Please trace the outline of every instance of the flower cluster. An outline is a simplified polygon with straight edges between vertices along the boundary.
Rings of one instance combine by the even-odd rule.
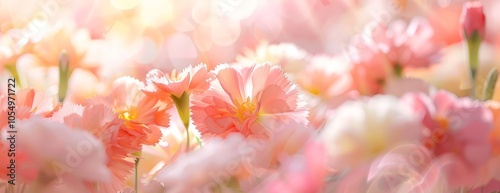
[[[500,3],[483,1],[494,8],[483,10],[483,2],[450,3],[447,8],[408,1],[396,1],[400,12],[392,14],[388,22],[376,17],[360,32],[342,25],[361,18],[358,14],[377,5],[363,1],[281,2],[216,0],[208,1],[174,1],[152,0],[145,1],[65,2],[54,0],[38,3],[43,11],[4,12],[22,4],[30,5],[31,0],[19,3],[5,3],[0,6],[0,73],[7,84],[0,85],[0,192],[41,193],[65,192],[98,193],[189,193],[256,192],[277,193],[364,192],[375,193],[398,192],[491,192],[500,190],[500,89],[497,85],[498,73],[495,63],[500,62],[492,53],[500,51],[500,38],[486,28],[486,19],[499,20],[484,11],[500,7]],[[346,35],[347,45],[338,50],[333,45]],[[339,9],[337,15],[330,10],[322,11],[318,6]],[[40,24],[40,15],[47,20]]]

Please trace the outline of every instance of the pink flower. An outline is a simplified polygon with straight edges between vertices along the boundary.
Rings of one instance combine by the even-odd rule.
[[[282,166],[278,172],[280,175],[273,179],[265,185],[264,192],[300,193],[319,192],[321,191],[324,185],[324,181],[327,174],[327,156],[325,148],[321,143],[312,142],[305,146],[303,154],[298,154],[288,159]]]
[[[433,29],[425,19],[418,18],[412,20],[408,27],[403,21],[397,21],[388,26],[375,22],[373,27],[369,30],[367,35],[354,38],[352,42],[349,51],[353,67],[351,72],[355,86],[360,93],[366,95],[371,95],[379,93],[391,77],[399,77],[403,76],[404,70],[410,68],[414,68],[427,67],[434,63],[440,57],[438,53],[440,46],[434,43],[430,43],[434,33]]]
[[[492,113],[480,102],[467,98],[459,99],[446,91],[439,91],[433,95],[428,96],[422,93],[416,93],[403,96],[402,100],[413,107],[414,110],[423,116],[423,123],[427,128],[423,142],[426,147],[430,149],[435,157],[452,157],[455,161],[449,169],[446,174],[450,181],[450,185],[455,186],[471,186],[479,176],[480,167],[486,164],[491,155],[492,146],[488,139],[493,126],[493,120]]]
[[[413,145],[402,145],[392,149],[386,154],[382,156],[372,163],[369,171],[367,180],[370,182],[367,192],[373,193],[378,192],[436,192],[449,192],[448,188],[447,180],[441,171],[452,161],[444,159],[433,160],[430,152],[424,147]]]
[[[268,139],[248,139],[247,142],[249,147],[254,149],[258,152],[258,156],[252,160],[253,165],[265,168],[275,169],[282,165],[287,159],[296,155],[302,150],[304,146],[308,144],[315,135],[315,130],[300,123],[296,123],[295,121],[285,120],[268,120],[268,126],[270,130]]]
[[[205,64],[201,64],[194,67],[191,66],[187,67],[180,73],[174,70],[169,74],[165,74],[159,70],[155,69],[150,71],[147,75],[146,80],[148,84],[144,91],[152,96],[155,96],[161,99],[172,95],[180,98],[183,93],[202,92],[209,88],[212,77],[212,73],[208,71]]]
[[[434,193],[447,192],[450,190],[445,177],[442,173],[442,169],[450,164],[450,160],[440,159],[442,160],[433,160],[430,152],[424,147],[412,144],[405,144],[393,148],[389,151],[379,157],[371,163],[353,169],[338,175],[339,179],[333,185],[327,185],[328,192],[363,192],[372,193],[395,192],[420,192],[418,193],[430,192]]]
[[[479,38],[484,39],[485,37],[485,30],[486,20],[485,15],[483,11],[483,6],[481,2],[479,1],[468,1],[464,3],[464,5],[461,16],[460,20],[462,27],[463,31],[463,35],[468,39],[472,37],[474,33],[477,33],[478,37]]]
[[[470,193],[477,193],[492,192],[490,193],[498,192],[499,189],[500,191],[500,180],[492,180],[487,184],[483,186],[479,187],[476,188],[470,191]],[[498,162],[497,163],[498,165]]]
[[[202,134],[216,135],[224,137],[231,133],[236,132],[241,133],[246,136],[265,135],[266,129],[266,119],[273,119],[294,120],[297,122],[307,124],[307,110],[298,98],[300,94],[298,88],[291,82],[287,78],[280,67],[265,63],[239,66],[219,65],[215,71],[216,75],[216,80],[212,82],[210,89],[198,95],[195,95],[192,102],[192,116],[194,123]]]
[[[380,52],[376,46],[371,42],[365,38],[360,38],[358,37],[353,40],[349,49],[349,54],[352,65],[351,74],[353,81],[354,86],[359,93],[365,95],[371,95],[375,94],[380,93],[387,79],[392,72],[392,67],[390,62],[384,54]]]
[[[197,192],[209,192],[215,189],[228,191],[229,186],[236,185],[238,179],[248,175],[246,171],[247,163],[245,157],[247,151],[243,151],[246,144],[244,137],[240,134],[231,134],[225,139],[215,138],[201,148],[183,155],[173,164],[163,169],[159,172],[157,180],[163,183],[167,192],[172,193]]]
[[[81,186],[89,182],[95,183],[98,182],[110,183],[111,177],[111,171],[105,166],[108,159],[103,144],[88,131],[80,130],[74,130],[63,124],[36,116],[29,119],[20,120],[16,125],[18,132],[15,137],[16,149],[16,162],[18,178],[22,182],[28,183],[33,182],[40,192],[52,182],[59,181],[77,181]],[[9,145],[11,141],[7,140],[13,133],[4,132],[1,133],[3,145]],[[2,171],[8,167],[2,163]]]
[[[433,63],[436,62],[439,57],[439,52],[440,46],[432,41],[434,30],[427,20],[420,18],[414,18],[408,25],[403,21],[399,20],[391,23],[388,27],[382,24],[378,24],[370,33],[370,37],[379,50],[386,55],[388,59],[394,67],[395,73],[402,73],[401,70],[408,68],[416,68],[427,67]]]
[[[500,156],[500,103],[495,101],[489,101],[484,104],[491,110],[494,119],[494,127],[490,134],[490,136],[489,138],[493,146],[493,151],[494,155],[496,155]]]
[[[493,114],[494,127],[489,136],[489,141],[491,142],[492,146],[492,155],[490,159],[489,158],[489,163],[483,168],[485,168],[485,172],[482,177],[485,177],[485,182],[489,181],[493,179],[500,180],[500,165],[498,164],[500,160],[500,103],[496,101],[487,101],[485,104]]]

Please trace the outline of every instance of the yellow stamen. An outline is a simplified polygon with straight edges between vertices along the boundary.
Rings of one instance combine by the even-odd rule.
[[[236,117],[243,121],[244,120],[255,113],[256,109],[256,104],[252,103],[251,99],[248,97],[245,101],[237,106]]]
[[[137,118],[137,113],[135,109],[128,109],[130,110],[126,110],[119,113],[119,118],[124,120],[128,121],[135,120],[133,119]]]

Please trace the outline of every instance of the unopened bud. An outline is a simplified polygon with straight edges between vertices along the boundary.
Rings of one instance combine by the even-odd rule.
[[[477,38],[484,39],[485,35],[485,30],[486,20],[485,15],[483,11],[483,6],[481,2],[477,1],[469,1],[464,4],[464,5],[461,17],[461,25],[463,29],[463,35],[464,35],[466,39]],[[473,37],[474,35],[478,37]]]
[[[59,89],[58,93],[59,101],[62,102],[63,102],[65,97],[66,97],[66,93],[68,88],[68,84],[69,78],[71,73],[69,67],[69,57],[66,51],[63,50],[59,58]]]

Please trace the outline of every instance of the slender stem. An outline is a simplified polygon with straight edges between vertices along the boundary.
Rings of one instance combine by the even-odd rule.
[[[476,32],[475,32],[470,39],[467,40],[468,51],[469,61],[469,66],[471,77],[472,86],[471,88],[470,95],[472,98],[476,98],[476,79],[479,63],[479,50],[481,42],[481,40],[478,33]]]
[[[138,193],[138,167],[140,160],[140,158],[136,158],[135,160],[135,164],[134,179],[134,189],[136,193]]]
[[[19,78],[19,74],[17,69],[17,65],[15,63],[13,64],[6,64],[5,67],[11,74],[16,81],[16,83],[20,88],[21,86],[21,80]]]
[[[187,141],[186,146],[186,152],[188,152],[190,148],[190,141],[189,128],[189,124],[187,124],[186,126],[185,124],[186,132]]]
[[[59,102],[63,102],[66,96],[68,88],[68,84],[69,78],[72,72],[72,69],[70,69],[69,62],[69,57],[66,51],[62,51],[59,60],[59,79],[58,96]]]
[[[189,93],[185,92],[179,97],[172,95],[171,97],[177,109],[178,114],[181,119],[186,130],[186,138],[187,136],[186,142],[187,140],[186,147],[186,151],[189,151],[190,145],[189,125],[190,120],[190,116],[189,97]]]

